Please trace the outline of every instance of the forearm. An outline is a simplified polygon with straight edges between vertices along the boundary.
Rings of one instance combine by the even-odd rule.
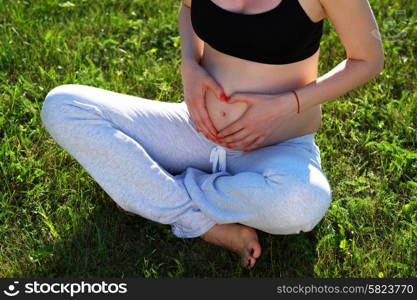
[[[315,106],[326,102],[336,98],[364,84],[380,73],[383,68],[383,63],[372,63],[367,61],[347,58],[330,71],[302,88],[294,89],[298,95],[300,104],[300,113],[309,109]],[[290,99],[294,104],[296,112],[297,106],[295,99]],[[290,91],[288,97],[295,97]]]
[[[190,61],[193,62],[199,62],[202,56],[204,47],[204,43],[195,33],[192,27],[191,20],[191,12],[190,8],[183,3],[180,8],[179,13],[179,28],[181,44],[182,63]]]

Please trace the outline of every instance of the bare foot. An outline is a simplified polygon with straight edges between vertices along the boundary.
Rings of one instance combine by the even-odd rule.
[[[238,253],[241,257],[241,265],[246,268],[253,268],[256,262],[256,259],[261,255],[261,247],[258,241],[258,237],[256,232],[253,228],[243,225],[234,223],[232,224],[216,224],[207,232],[200,236],[203,240],[228,249]]]
[[[206,233],[200,236],[203,240],[231,250],[235,252],[241,256],[241,265],[246,268],[253,268],[256,262],[256,259],[261,255],[261,247],[258,241],[258,237],[256,232],[253,228],[240,224],[232,223],[234,224],[216,224]],[[116,205],[117,209],[122,212],[132,214],[124,210],[117,204]]]

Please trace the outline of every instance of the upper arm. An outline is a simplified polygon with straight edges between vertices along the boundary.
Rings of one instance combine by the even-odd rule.
[[[183,0],[183,2],[186,6],[191,7],[191,1],[193,0]]]
[[[365,60],[382,68],[384,61],[384,52],[378,28],[372,9],[367,0],[320,0],[327,16],[333,25],[345,49],[348,58]]]

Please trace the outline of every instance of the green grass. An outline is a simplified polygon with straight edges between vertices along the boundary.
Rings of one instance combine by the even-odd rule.
[[[182,85],[179,71],[180,55],[177,14],[180,1],[122,0],[31,0],[0,0],[0,260],[0,277],[112,276],[117,277],[290,277],[417,277],[417,146],[416,39],[416,1],[370,1],[383,36],[386,58],[385,67],[382,73],[362,87],[323,105],[323,122],[315,140],[321,149],[322,165],[333,189],[332,205],[326,216],[312,232],[286,236],[270,235],[259,231],[263,254],[255,269],[249,271],[239,267],[238,255],[198,239],[178,239],[170,232],[170,227],[117,211],[114,203],[74,159],[55,143],[41,124],[40,111],[45,95],[55,86],[67,83],[81,83],[161,101],[182,102]],[[324,74],[345,58],[345,52],[330,22],[325,20],[325,31],[321,45],[320,74]]]

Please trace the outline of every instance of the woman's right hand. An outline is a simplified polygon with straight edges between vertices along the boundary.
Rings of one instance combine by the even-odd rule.
[[[207,71],[196,61],[183,61],[181,64],[181,70],[184,92],[184,101],[188,108],[191,118],[195,125],[198,131],[200,131],[215,142],[217,131],[208,114],[205,102],[205,96],[207,89],[211,89],[220,100],[224,94],[223,88],[219,85],[213,77],[209,75]]]

